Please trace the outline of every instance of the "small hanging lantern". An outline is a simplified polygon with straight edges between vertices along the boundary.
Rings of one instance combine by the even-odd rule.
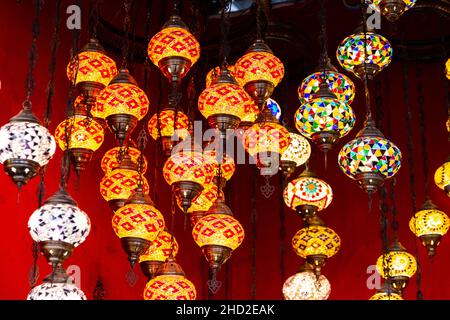
[[[214,184],[210,184],[205,186],[203,190],[199,196],[192,202],[187,212],[187,214],[191,222],[191,226],[194,227],[198,220],[207,215],[208,211],[215,202],[218,197],[218,187]],[[183,210],[181,201],[177,199],[177,203],[180,209]],[[223,194],[221,191],[220,195],[223,196]]]
[[[327,300],[331,291],[331,286],[327,278],[323,274],[318,277],[314,274],[313,269],[308,263],[305,263],[296,274],[290,277],[284,282],[282,290],[285,300]]]
[[[104,155],[101,161],[101,169],[105,174],[110,172],[119,166],[123,158],[125,153],[130,157],[131,161],[137,165],[139,161],[141,152],[136,148],[131,146],[127,146],[123,148],[121,148],[118,146],[108,150]],[[147,167],[148,165],[145,156],[142,156],[143,164],[142,171],[145,172],[147,171]],[[126,150],[123,149],[126,148]]]
[[[377,291],[377,293],[372,296],[369,300],[403,300],[403,299],[400,292],[396,290],[390,285],[389,286],[388,282],[384,282],[381,289]]]
[[[221,71],[221,67],[219,66],[217,66],[213,68],[207,73],[205,80],[205,88],[209,88],[212,84],[214,80],[218,77]],[[233,78],[235,78],[234,73],[235,73],[235,69],[234,65],[227,65],[227,68],[230,74]]]
[[[366,2],[373,10],[380,11],[389,21],[394,22],[399,19],[402,14],[406,11],[410,9],[416,4],[417,0],[366,0]]]
[[[289,146],[285,152],[281,156],[280,163],[280,167],[285,178],[288,178],[294,171],[298,167],[306,163],[310,157],[311,153],[311,147],[307,139],[300,135],[289,131],[290,141]]]
[[[444,164],[439,167],[436,171],[434,177],[435,184],[441,189],[450,197],[450,156],[449,156]]]

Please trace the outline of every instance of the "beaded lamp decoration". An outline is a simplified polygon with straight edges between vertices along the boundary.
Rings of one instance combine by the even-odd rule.
[[[399,19],[402,14],[406,11],[410,9],[416,4],[417,0],[365,0],[370,6],[373,10],[380,11],[389,21],[393,22]]]

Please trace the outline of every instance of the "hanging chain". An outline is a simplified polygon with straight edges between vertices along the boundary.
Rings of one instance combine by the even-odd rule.
[[[328,43],[327,32],[327,17],[326,4],[326,0],[321,0],[320,3],[320,24],[321,28],[319,38],[320,45],[321,47],[320,66],[322,67],[323,71],[323,72],[322,76],[325,81],[326,77],[325,70],[326,68],[329,60],[328,53],[328,46],[327,41]]]
[[[144,171],[144,166],[145,162],[144,157],[144,151],[146,146],[148,142],[148,138],[144,125],[142,125],[142,128],[139,133],[138,138],[138,147],[140,152],[138,160],[138,176],[137,183],[138,187],[143,187],[144,183],[144,177],[143,179]]]
[[[99,2],[103,0],[95,0],[95,3],[91,13],[91,19],[93,19],[93,22],[91,30],[91,37],[95,39],[97,39],[98,28],[99,22]]]
[[[123,26],[123,28],[125,39],[124,44],[122,50],[123,57],[121,69],[127,69],[128,67],[128,62],[130,46],[130,31],[131,25],[130,12],[130,8],[133,0],[124,0],[123,3],[125,14]]]
[[[257,176],[258,176],[256,168],[252,168],[253,173],[253,177],[251,181],[252,186],[251,207],[251,216],[252,238],[252,244],[251,261],[252,265],[251,270],[251,296],[252,300],[256,300],[256,282],[257,272],[256,268],[257,258],[256,250],[257,240],[257,211],[256,204],[257,206],[256,195],[256,190]]]
[[[363,64],[364,68],[364,76],[363,80],[365,92],[366,112],[366,121],[368,122],[372,120],[370,97],[368,78],[367,57],[369,56],[368,51],[367,27],[366,20],[367,22],[367,4],[365,0],[361,0],[361,12],[363,28],[364,38],[364,60]]]
[[[425,182],[424,187],[426,200],[430,200],[429,187],[429,177],[428,158],[427,147],[426,130],[427,130],[425,118],[425,110],[424,106],[425,102],[423,90],[422,70],[420,67],[416,67],[416,74],[418,79],[417,88],[418,96],[417,101],[419,109],[419,119],[421,134],[422,157],[423,169],[423,173]]]
[[[175,225],[174,220],[175,222],[176,203],[176,200],[174,192],[172,192],[171,195],[171,211],[170,226],[171,240],[171,244],[169,257],[174,258],[175,242],[174,231]]]
[[[229,20],[231,7],[231,0],[220,0],[222,8],[220,25],[222,36],[222,41],[220,51],[220,55],[222,58],[222,66],[227,68],[228,64],[227,59],[230,51],[230,47],[228,39],[229,34],[231,25]]]

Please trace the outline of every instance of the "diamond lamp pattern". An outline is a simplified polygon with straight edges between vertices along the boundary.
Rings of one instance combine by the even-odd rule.
[[[120,162],[118,158],[120,153],[120,147],[114,147],[106,152],[101,161],[101,168],[104,173],[107,173],[118,167]],[[137,164],[139,163],[140,152],[137,148],[129,147],[125,149],[132,161]],[[143,160],[143,172],[146,172],[147,168],[147,161],[144,155]]]
[[[262,124],[256,123],[246,130],[243,137],[244,147],[251,156],[255,156],[259,153],[270,152],[282,154],[287,150],[290,142],[290,137],[289,133],[285,127],[277,123],[270,122],[266,122]]]
[[[168,257],[169,257],[172,250],[172,236],[169,232],[162,230],[158,235],[153,241],[149,248],[139,257],[139,262],[150,261],[156,261],[165,262]],[[179,246],[175,238],[174,237],[173,256],[174,258],[178,254]]]
[[[105,86],[107,86],[114,76],[118,73],[115,62],[105,54],[98,52],[86,51],[78,54],[78,73],[76,69],[76,62],[73,61],[67,65],[67,75],[69,80],[73,81],[76,72],[77,72],[75,84],[83,82],[92,82],[99,83]]]
[[[174,135],[174,131],[175,111],[171,109],[163,109],[159,114],[159,124],[158,121],[158,115],[155,113],[149,121],[148,126],[148,130],[152,138],[156,141],[159,137],[159,129],[162,137],[171,137]],[[176,127],[175,125],[177,136],[183,140],[189,135],[190,119],[181,111],[177,111]]]
[[[137,187],[139,176],[139,174],[136,170],[117,168],[111,172],[107,172],[100,182],[100,193],[106,201],[122,199],[128,199],[132,195],[133,195]],[[146,195],[149,191],[149,186],[147,181],[145,177],[143,177],[143,190]]]
[[[329,258],[336,254],[339,250],[341,245],[341,241],[338,235],[330,228],[322,226],[311,226],[300,229],[295,235],[292,240],[292,246],[296,254],[305,259],[311,255],[324,255]]]
[[[283,192],[283,197],[286,205],[296,211],[296,207],[302,205],[309,205],[316,206],[319,212],[320,211],[326,208],[331,204],[333,197],[333,193],[329,184],[320,179],[312,177],[300,177],[288,183]]]
[[[104,131],[102,126],[98,122],[93,119],[90,119],[85,116],[80,115],[76,115],[65,120],[58,125],[55,131],[55,138],[59,146],[62,150],[66,150],[66,132],[70,135],[69,144],[69,149],[80,148],[95,151],[101,146],[104,140]]]
[[[37,286],[32,289],[27,296],[27,300],[87,300],[85,294],[77,287],[73,284],[67,283],[44,283]]]
[[[284,76],[284,66],[280,59],[271,53],[267,52],[249,52],[242,56],[236,63],[234,76],[238,83],[243,86],[250,82],[263,80],[272,83],[275,87],[280,83]]]
[[[144,291],[144,300],[196,300],[196,290],[194,284],[183,276],[179,275],[160,275],[150,280],[147,284]]]

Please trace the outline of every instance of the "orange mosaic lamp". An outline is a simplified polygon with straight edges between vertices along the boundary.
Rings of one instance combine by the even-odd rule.
[[[190,121],[189,117],[179,110],[177,112],[177,117],[175,120],[175,111],[173,107],[168,107],[161,110],[158,115],[156,112],[149,121],[148,124],[148,130],[151,136],[155,140],[162,139],[162,147],[166,156],[170,156],[173,147],[181,140],[185,140],[189,135]],[[175,131],[174,128],[174,123],[176,119]]]
[[[84,169],[87,163],[91,160],[93,152],[100,148],[104,140],[104,131],[102,126],[93,119],[89,119],[88,117],[80,115],[75,115],[65,120],[58,125],[55,131],[55,139],[62,151],[68,149],[73,163],[77,172],[79,172]]]
[[[115,211],[124,206],[126,201],[133,195],[138,185],[139,178],[138,165],[132,161],[129,155],[125,154],[123,159],[120,163],[118,167],[109,172],[107,172],[100,182],[100,192],[102,196],[108,203],[111,209]],[[149,190],[149,186],[145,177],[142,177],[143,181],[143,193],[148,194]]]
[[[152,243],[149,247],[144,253],[140,255],[139,261],[142,272],[147,276],[149,280],[153,278],[157,271],[160,266],[161,266],[172,254],[174,258],[178,254],[179,246],[176,240],[167,230],[162,230],[158,235],[156,239],[154,239]],[[173,241],[173,247],[172,244],[172,239]]]
[[[244,89],[240,87],[227,68],[223,66],[217,78],[213,80],[211,86],[207,88],[199,95],[198,106],[200,112],[208,121],[209,126],[219,130],[223,136],[227,130],[233,130],[237,128],[241,120],[246,117],[248,113],[253,113],[255,109],[254,102]]]
[[[187,214],[191,222],[192,228],[196,224],[198,220],[206,215],[208,211],[218,198],[218,187],[214,184],[210,184],[205,186],[203,190],[199,196],[193,201],[192,201],[191,205],[187,211]],[[183,210],[181,201],[177,199],[177,202],[180,209]],[[223,193],[221,190],[220,193],[221,197],[223,197]]]
[[[205,88],[209,88],[212,84],[215,79],[220,75],[221,69],[219,66],[217,66],[213,68],[207,73],[205,80]],[[227,68],[229,71],[232,77],[235,78],[234,75],[235,69],[234,65],[228,65]]]
[[[95,105],[95,99],[99,92],[108,85],[111,80],[116,76],[118,72],[114,60],[108,57],[104,49],[96,39],[90,39],[89,43],[86,44],[78,55],[77,59],[74,58],[67,66],[67,76],[70,81],[74,82],[81,94],[85,99],[87,104],[91,106]]]
[[[225,185],[226,181],[231,179],[236,169],[235,163],[232,157],[226,153],[220,154],[221,159],[220,159],[216,149],[217,148],[206,146],[203,152],[204,156],[209,158],[213,168],[212,168],[215,174],[214,180],[220,176],[223,180],[220,181],[222,189]],[[220,175],[219,174],[219,168],[220,170]],[[220,163],[220,168],[218,167]],[[217,184],[217,181],[214,182]]]
[[[154,206],[149,196],[143,192],[142,186],[138,186],[133,195],[126,201],[125,205],[116,211],[112,219],[112,226],[115,233],[121,240],[122,246],[127,255],[132,268],[140,257],[149,247],[159,234],[165,228],[165,223],[163,215]]]
[[[121,146],[126,139],[127,140],[136,126],[138,121],[142,119],[147,113],[149,109],[149,101],[144,91],[138,87],[135,79],[129,74],[128,70],[122,69],[118,74],[110,83],[107,87],[100,92],[97,98],[95,107],[91,109],[92,116],[105,119],[110,129],[115,134]]]
[[[214,174],[213,167],[209,159],[204,157],[200,147],[191,145],[188,141],[183,149],[169,157],[166,161],[163,168],[163,176],[167,183],[172,187],[172,191],[181,202],[184,212],[186,213],[192,203],[201,193],[205,185],[211,184]]]
[[[103,157],[101,161],[101,169],[105,174],[110,172],[119,166],[121,161],[120,157],[121,149],[120,147],[114,147],[107,151]],[[128,154],[132,162],[138,165],[140,156],[140,151],[136,148],[128,146],[122,149],[124,153]],[[142,171],[146,173],[148,164],[144,155],[143,157],[143,166]]]
[[[153,36],[149,43],[147,52],[150,59],[172,83],[177,83],[185,76],[200,57],[200,45],[197,40],[190,32],[188,28],[178,15],[174,14],[170,18],[157,34]]]
[[[143,295],[144,300],[195,300],[197,295],[195,286],[191,281],[187,279],[184,272],[179,264],[175,262],[174,257],[169,257],[165,263],[158,269],[156,276],[149,281],[146,285]]]
[[[272,51],[262,39],[257,39],[247,51],[235,64],[235,71],[234,75],[237,81],[252,97],[261,109],[267,99],[270,98],[275,87],[280,83],[284,76],[284,66],[280,59],[275,56]]]
[[[278,173],[281,154],[285,152],[289,146],[290,142],[290,135],[287,129],[279,123],[268,108],[265,106],[259,118],[250,128],[245,131],[242,138],[244,143],[244,147],[251,156],[256,158],[256,164],[261,170],[261,174],[269,176]]]
[[[208,210],[207,215],[200,219],[195,225],[192,231],[192,235],[194,240],[201,249],[210,266],[211,270],[216,271],[229,259],[233,251],[241,245],[244,239],[245,234],[242,225],[234,218],[230,208],[225,203],[223,198],[218,198],[211,208]]]

